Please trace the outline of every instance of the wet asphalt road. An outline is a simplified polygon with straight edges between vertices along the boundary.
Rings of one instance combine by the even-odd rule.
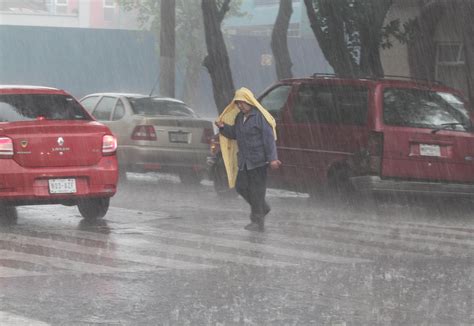
[[[358,205],[329,203],[308,198],[305,194],[269,190],[268,200],[272,207],[264,234],[242,230],[248,219],[248,207],[239,197],[221,200],[213,193],[211,182],[204,181],[200,186],[184,186],[171,176],[129,174],[131,180],[121,186],[104,221],[91,224],[82,220],[76,208],[57,206],[32,206],[19,208],[18,224],[0,227],[0,325],[474,325],[474,220],[471,203],[461,202],[451,206],[440,200],[417,202],[388,201],[376,204],[370,202]]]

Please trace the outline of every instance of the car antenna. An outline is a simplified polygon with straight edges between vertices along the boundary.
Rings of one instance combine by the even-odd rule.
[[[154,84],[152,89],[149,95],[151,97],[159,81],[159,73],[155,83]]]

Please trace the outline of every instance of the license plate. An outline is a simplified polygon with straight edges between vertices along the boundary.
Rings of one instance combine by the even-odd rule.
[[[76,180],[74,179],[49,179],[49,192],[52,194],[75,193],[76,193]]]
[[[423,156],[430,156],[439,157],[441,156],[440,147],[439,145],[421,144],[420,145],[420,155]]]
[[[189,143],[189,133],[181,132],[169,132],[169,141],[173,143]]]

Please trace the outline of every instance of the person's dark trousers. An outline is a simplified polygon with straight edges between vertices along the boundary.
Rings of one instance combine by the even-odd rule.
[[[251,208],[251,213],[250,217],[252,222],[259,223],[263,223],[263,219],[270,209],[265,200],[266,191],[267,169],[267,165],[249,170],[245,167],[243,170],[239,170],[238,173],[236,183],[236,190],[249,204]]]

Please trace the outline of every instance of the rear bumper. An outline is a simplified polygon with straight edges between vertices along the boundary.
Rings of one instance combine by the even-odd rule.
[[[118,176],[117,160],[115,156],[108,156],[102,158],[96,165],[83,167],[79,166],[70,167],[26,168],[22,167],[12,160],[0,160],[0,201],[5,202],[16,202],[23,205],[30,204],[53,203],[73,203],[77,200],[83,198],[111,197],[116,193]],[[48,179],[60,179],[63,178],[72,178],[76,180],[76,192],[72,194],[50,194],[48,183]]]
[[[207,163],[206,159],[209,154],[209,149],[208,147],[201,149],[186,149],[164,148],[143,147],[123,146],[124,147],[119,147],[118,154],[120,164],[124,166],[127,170],[150,171],[155,171],[188,169],[192,169],[196,171],[207,169]]]
[[[353,185],[358,192],[369,193],[401,193],[430,195],[453,196],[463,196],[474,197],[474,184],[461,184],[451,183],[431,182],[411,181],[383,179],[377,176],[361,176],[357,177],[352,177],[351,181]]]

